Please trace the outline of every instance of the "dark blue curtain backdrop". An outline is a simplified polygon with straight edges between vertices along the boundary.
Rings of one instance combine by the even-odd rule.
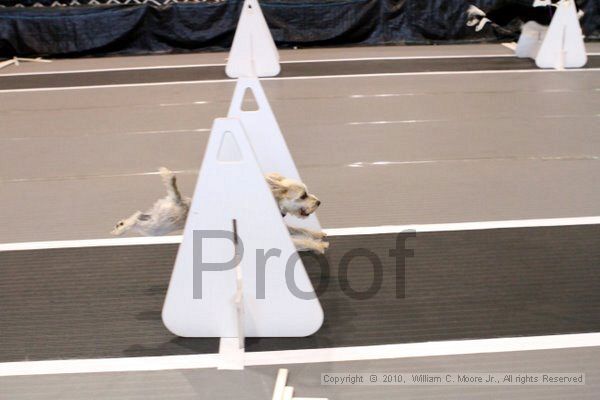
[[[242,4],[242,0],[211,1],[192,3],[161,3],[157,0],[141,5],[101,5],[102,0],[89,0],[92,5],[80,0],[73,6],[73,0],[61,0],[65,6],[58,7],[56,0],[0,0],[0,33],[0,57],[25,56],[43,56],[62,57],[115,54],[137,54],[226,49],[230,46]],[[297,46],[301,47],[316,46],[477,42],[516,39],[521,21],[531,19],[543,21],[549,17],[549,10],[543,8],[531,9],[525,5],[533,0],[317,0],[300,1],[286,0],[262,0],[261,5],[278,47]],[[586,12],[582,22],[587,39],[600,40],[600,0],[580,0],[577,5]],[[481,8],[497,24],[487,24],[479,33],[466,25],[466,10],[472,3]]]

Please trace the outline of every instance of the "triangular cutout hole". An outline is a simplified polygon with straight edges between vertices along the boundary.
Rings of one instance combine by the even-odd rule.
[[[238,162],[242,160],[242,155],[239,146],[232,133],[226,130],[223,135],[221,141],[217,157],[218,161],[223,162]]]
[[[249,87],[247,87],[244,92],[244,94],[241,107],[242,111],[247,112],[258,111],[259,109],[258,103],[254,95],[254,94],[253,90]]]

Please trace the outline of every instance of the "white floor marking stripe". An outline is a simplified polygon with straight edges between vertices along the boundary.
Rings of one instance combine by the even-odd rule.
[[[226,63],[207,63],[205,64],[192,64],[170,65],[130,67],[85,69],[79,70],[62,70],[31,72],[0,74],[0,77],[7,76],[28,76],[43,75],[66,74],[86,73],[107,72],[130,71],[146,70],[169,69],[194,68],[226,66]],[[281,64],[304,63],[338,62],[361,61],[394,60],[438,59],[457,59],[480,58],[505,57],[514,57],[514,54],[501,54],[469,55],[451,55],[429,56],[413,56],[371,57],[320,59],[294,60],[280,61]]]
[[[44,75],[85,73],[108,72],[129,71],[147,70],[168,69],[194,68],[211,67],[224,67],[226,63],[207,63],[205,64],[192,64],[170,65],[131,67],[86,69],[78,70],[62,70],[49,71],[0,74],[0,77],[9,76],[27,76]],[[431,59],[458,59],[481,58],[510,57],[515,57],[514,54],[501,53],[503,54],[456,55],[420,56],[366,57],[346,58],[294,60],[280,61],[281,64],[308,63],[339,62],[366,61],[389,60],[408,60]],[[516,43],[502,43],[501,45],[509,49],[514,51],[516,47]],[[600,55],[600,53],[588,52],[588,56],[595,56]]]
[[[396,225],[323,229],[328,236],[341,236],[398,233],[403,231],[430,232],[458,231],[515,228],[590,225],[600,224],[600,216],[539,219],[507,220],[430,224]],[[47,249],[121,246],[142,245],[176,244],[181,242],[183,236],[137,237],[54,241],[10,243],[0,244],[0,252],[5,251],[36,250]]]
[[[407,165],[430,164],[457,163],[472,163],[498,161],[539,161],[543,162],[554,161],[600,161],[600,155],[566,155],[562,156],[559,155],[555,156],[537,156],[523,157],[519,156],[501,157],[478,157],[449,159],[431,159],[399,161],[385,160],[370,162],[364,162],[360,161],[347,164],[348,167],[357,168]],[[586,118],[573,116],[569,118]],[[386,121],[385,122],[393,123],[396,121]],[[546,118],[546,116],[539,116],[539,118]],[[599,118],[592,115],[591,118]],[[381,120],[374,123],[379,124]],[[568,116],[560,116],[564,118]]]
[[[260,352],[246,352],[245,357],[245,366],[257,366],[371,360],[441,356],[448,356],[474,354],[593,347],[600,347],[600,333],[573,334],[470,340],[463,340],[384,345]],[[0,377],[15,376],[86,373],[148,371],[187,369],[216,368],[220,365],[219,354],[140,357],[70,360],[31,361],[0,363]]]
[[[149,171],[147,172],[121,173],[108,174],[86,175],[57,176],[49,177],[18,178],[4,180],[3,183],[11,183],[34,182],[64,181],[97,178],[131,177],[150,176],[159,174],[159,171]],[[197,170],[176,170],[172,172],[179,174],[192,174],[197,175]]]
[[[387,73],[336,75],[304,76],[261,78],[262,81],[279,80],[300,80],[323,79],[365,78],[380,77],[425,76],[450,75],[498,74],[539,73],[560,73],[593,72],[600,71],[600,68],[581,68],[579,69],[569,69],[562,71],[558,71],[550,69],[501,70],[454,71],[424,72],[409,72]],[[56,87],[30,88],[22,89],[4,89],[0,90],[0,94],[5,93],[35,92],[40,91],[56,91],[77,90],[98,89],[117,88],[140,87],[159,86],[222,83],[235,83],[235,80],[229,79],[220,79],[216,80],[203,80],[181,81],[157,82],[143,83],[121,84],[82,86]]]
[[[88,247],[105,247],[122,246],[145,245],[174,244],[181,243],[182,237],[180,234],[175,236],[138,237],[96,239],[71,240],[28,242],[0,244],[0,252],[5,251],[33,250],[52,249]]]
[[[507,43],[502,43],[501,45],[513,51],[517,50],[516,49],[517,43],[515,42],[511,42]],[[513,56],[514,56],[514,54],[510,54]]]
[[[32,361],[0,363],[0,377],[30,375],[67,374],[80,373],[118,372],[137,371],[150,371],[203,368],[216,368],[219,362],[219,354],[204,354],[202,355],[166,356],[144,357],[109,358],[91,359],[67,360]]]
[[[435,59],[458,59],[481,58],[510,57],[514,57],[514,54],[509,54],[504,53],[500,54],[492,54],[470,55],[449,55],[427,56],[412,56],[370,57],[327,59],[305,60],[297,60],[281,61],[282,64],[291,63],[309,63],[332,62],[341,62],[364,61],[393,60],[417,60],[422,59],[426,60]]]
[[[335,75],[303,76],[262,78],[261,80],[298,80],[321,79],[357,78],[382,77],[407,76],[428,76],[451,75],[464,75],[487,74],[509,74],[532,73],[563,73],[586,72],[600,71],[600,68],[581,68],[577,69],[573,68],[559,71],[550,69],[538,69],[492,70],[457,71],[438,71],[416,72],[383,73],[363,74]]]
[[[600,224],[600,216],[594,216],[590,217],[559,218],[543,219],[534,219],[512,220],[472,222],[429,224],[401,225],[366,227],[341,228],[327,229],[324,231],[330,236],[340,236],[397,233],[405,231],[414,231],[418,233],[433,232],[460,231],[477,230],[498,229],[540,227],[566,226],[581,225],[591,225]]]
[[[40,91],[54,91],[77,90],[97,89],[114,88],[143,87],[157,86],[176,85],[202,84],[207,83],[234,83],[237,81],[230,79],[220,79],[218,80],[203,80],[183,81],[161,82],[138,83],[128,84],[95,85],[85,86],[56,87],[42,88],[12,89],[6,89],[0,90],[0,93],[6,93],[35,92]]]
[[[462,340],[367,346],[296,350],[246,353],[246,366],[274,365],[372,360],[438,356],[443,356],[524,351],[588,347],[600,346],[600,333],[586,333],[582,334],[553,335],[470,340]]]
[[[110,68],[85,69],[79,70],[62,70],[46,71],[34,72],[12,73],[4,74],[0,73],[0,77],[9,76],[28,76],[45,75],[68,74],[86,73],[107,72],[129,71],[146,70],[169,69],[194,68],[201,67],[209,67],[220,66],[224,67],[226,63],[209,63],[205,64],[191,64],[171,65],[149,66],[132,67]]]

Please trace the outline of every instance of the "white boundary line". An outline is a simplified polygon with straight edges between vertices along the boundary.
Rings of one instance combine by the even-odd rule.
[[[225,67],[227,63],[207,63],[205,64],[192,64],[170,65],[130,67],[86,69],[78,70],[62,70],[16,73],[0,74],[0,77],[9,76],[26,76],[83,73],[108,72],[147,70],[170,69],[208,67],[213,67],[220,66]],[[428,59],[450,59],[454,58],[458,59],[475,58],[512,57],[514,57],[514,54],[504,54],[468,55],[451,55],[429,56],[417,56],[367,57],[327,59],[292,60],[280,61],[281,64],[306,63],[335,62],[370,61],[385,60],[405,60]]]
[[[405,231],[414,231],[418,233],[433,232],[459,231],[518,228],[586,225],[593,225],[600,224],[600,216],[539,219],[508,220],[430,224],[396,225],[323,229],[328,236],[341,236],[399,233]],[[182,235],[175,236],[139,237],[51,241],[10,243],[0,244],[0,252],[7,251],[36,250],[49,249],[122,246],[143,245],[174,244],[181,243]]]
[[[316,349],[260,352],[245,352],[245,366],[257,366],[373,360],[441,356],[450,356],[474,354],[593,347],[600,346],[600,333],[573,334],[503,338],[430,342]],[[30,361],[0,363],[0,377],[31,375],[69,374],[109,372],[153,371],[187,369],[216,368],[220,365],[219,354],[198,355],[139,357],[70,360]]]
[[[600,68],[580,68],[578,69],[567,69],[562,71],[558,71],[553,69],[532,69],[510,70],[448,71],[409,72],[387,73],[361,74],[339,75],[302,76],[288,77],[283,77],[261,78],[262,81],[278,80],[304,80],[323,79],[358,78],[384,77],[419,76],[456,75],[491,74],[539,73],[564,73],[587,72],[595,72],[600,71]],[[158,82],[104,85],[53,87],[30,88],[20,89],[1,89],[0,94],[5,93],[35,92],[40,91],[55,91],[116,88],[179,85],[220,83],[235,83],[235,79],[219,79],[215,80],[199,80]]]
[[[182,242],[182,235],[175,236],[138,237],[124,238],[89,239],[77,240],[47,241],[11,243],[0,244],[0,252],[7,251],[34,250],[72,248],[103,247],[127,246],[142,245],[178,244]]]
[[[55,87],[36,88],[14,89],[0,89],[0,94],[5,93],[35,92],[40,91],[57,91],[76,90],[99,89],[108,88],[106,89],[115,88],[142,87],[177,85],[201,84],[206,83],[229,83],[234,84],[237,82],[233,79],[218,79],[216,80],[203,80],[181,81],[159,82],[138,83],[122,84],[99,85],[79,86]]]
[[[364,61],[393,60],[398,60],[439,59],[457,59],[480,58],[509,57],[515,57],[514,54],[506,53],[500,54],[471,55],[450,55],[428,56],[403,56],[381,57],[371,57],[349,58],[329,59],[307,60],[298,60],[282,61],[281,64],[290,63],[307,63],[330,62],[336,62],[341,61],[341,62]]]
[[[246,352],[245,366],[255,366],[281,364],[295,364],[392,359],[422,357],[462,355],[488,353],[542,350],[589,347],[600,346],[600,333],[584,333],[580,334],[551,335],[486,339],[442,341],[400,344],[365,346],[282,351],[262,352]]]
[[[200,355],[170,356],[140,357],[106,358],[94,359],[66,360],[30,361],[0,363],[0,377],[31,375],[86,373],[141,371],[151,371],[185,369],[206,368],[216,368],[219,362],[219,354],[204,354]]]
[[[149,66],[131,67],[109,68],[84,69],[78,70],[58,70],[48,71],[32,72],[12,73],[4,74],[0,73],[0,77],[25,76],[47,75],[64,74],[89,73],[102,72],[136,71],[141,70],[171,69],[191,68],[204,67],[225,66],[225,63],[208,63],[206,64],[192,64],[170,65]]]
[[[578,225],[591,225],[600,224],[600,216],[592,216],[588,217],[559,218],[541,219],[504,220],[496,221],[466,222],[452,223],[387,226],[325,229],[327,235],[334,236],[364,235],[375,234],[387,234],[413,230],[418,233],[433,232],[460,231],[519,228],[538,227],[571,226]]]
[[[130,71],[168,69],[194,68],[203,67],[225,67],[226,63],[208,63],[204,64],[192,64],[170,65],[130,67],[112,68],[83,69],[79,70],[63,70],[16,73],[0,74],[0,77],[19,76],[52,75],[55,74],[67,74],[84,73],[107,72]],[[344,58],[295,60],[280,61],[281,64],[308,63],[341,62],[366,61],[389,60],[449,59],[489,58],[504,57],[516,57],[511,53],[504,53],[500,54],[459,55],[420,56],[363,57],[351,58]],[[513,51],[516,43],[502,43],[501,45]],[[600,55],[599,53],[590,52],[587,56],[595,56]]]

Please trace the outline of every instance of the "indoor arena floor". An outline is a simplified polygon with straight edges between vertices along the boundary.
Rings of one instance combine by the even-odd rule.
[[[110,368],[83,374],[56,374],[36,361],[210,355],[219,352],[218,339],[178,339],[163,327],[159,314],[177,248],[172,239],[161,244],[90,247],[94,240],[107,238],[116,221],[150,205],[164,193],[156,169],[162,165],[178,172],[181,191],[191,196],[213,119],[226,115],[235,82],[224,75],[225,53],[64,60],[15,66],[0,70],[0,367],[0,399],[38,398],[269,399],[278,365],[277,352],[434,342],[600,333],[600,64],[600,44],[588,44],[589,62],[585,69],[542,72],[529,60],[517,60],[504,45],[420,46],[294,50],[281,51],[282,74],[261,81],[303,180],[323,202],[317,213],[322,225],[332,233],[328,260],[335,278],[340,258],[351,248],[365,247],[383,259],[384,284],[375,297],[361,301],[347,298],[334,278],[319,295],[327,318],[321,331],[305,339],[248,339],[246,352],[273,355],[273,361],[238,372],[200,369],[112,372]],[[595,347],[548,348],[541,350],[329,362],[286,364],[298,396],[337,399],[391,398],[498,399],[596,398],[600,388],[600,339]],[[455,371],[586,372],[585,386],[436,387],[432,386],[320,386],[321,372]],[[415,255],[407,260],[403,296],[397,296],[396,261],[388,255],[401,228],[414,225],[430,227],[407,240]],[[368,284],[373,271],[367,259],[357,259],[351,276],[358,288]],[[303,258],[316,287],[320,283],[319,267],[310,256]],[[473,222],[497,229],[461,230],[456,224]],[[514,221],[508,229],[501,221]]]

